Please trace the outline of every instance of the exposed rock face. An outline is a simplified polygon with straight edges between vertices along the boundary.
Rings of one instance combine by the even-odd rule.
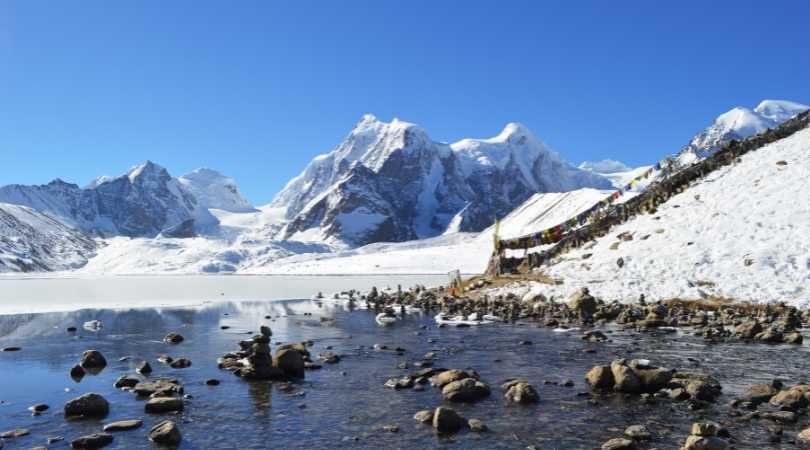
[[[189,230],[193,233],[216,225],[217,221],[206,209],[201,207],[193,195],[163,168],[148,161],[133,168],[126,174],[115,178],[107,177],[100,179],[83,189],[58,179],[46,185],[36,186],[10,185],[0,188],[0,202],[27,206],[56,218],[64,223],[90,234],[103,236],[118,235],[134,237],[153,237],[166,230],[176,237],[187,237]]]
[[[94,255],[97,247],[95,241],[81,232],[72,228],[45,214],[25,206],[0,203],[0,272],[23,272],[65,270],[78,268],[86,264],[88,259]]]
[[[455,231],[480,231],[493,223],[494,218],[502,217],[535,193],[567,191],[584,187],[609,188],[610,182],[602,177],[569,165],[519,124],[509,124],[499,136],[486,140],[465,140],[449,145],[432,141],[421,127],[397,120],[386,124],[367,114],[345,140],[329,153],[318,157],[275,198],[274,205],[286,207],[289,223],[283,233],[286,239],[315,228],[320,237],[355,245],[381,241],[401,241],[438,235],[451,228]]]

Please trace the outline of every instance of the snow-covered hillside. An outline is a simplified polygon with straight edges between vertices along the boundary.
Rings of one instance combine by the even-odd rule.
[[[752,110],[744,107],[736,107],[729,111],[720,115],[713,124],[694,137],[677,155],[677,161],[680,166],[688,165],[713,153],[731,140],[740,140],[762,132],[769,128],[773,128],[802,112],[810,108],[809,106],[794,102],[782,100],[765,100]]]
[[[211,230],[217,224],[216,219],[207,209],[199,205],[193,195],[176,179],[171,177],[163,167],[149,161],[134,167],[125,174],[116,178],[104,177],[96,179],[85,189],[58,179],[46,185],[34,186],[12,185],[0,187],[0,202],[27,206],[57,219],[69,226],[93,235],[104,236],[140,236],[153,237],[159,234],[184,237]]]
[[[81,233],[44,214],[23,206],[0,203],[0,272],[20,272],[65,270],[74,269],[82,266],[93,256],[96,249],[96,243]]]
[[[325,241],[353,246],[382,241],[391,242],[433,237],[446,232],[449,226],[458,231],[480,231],[537,192],[556,192],[588,187],[607,188],[611,184],[601,176],[570,166],[520,124],[508,124],[498,136],[490,139],[466,139],[450,145],[432,141],[422,127],[396,119],[389,123],[382,122],[371,115],[365,115],[343,142],[329,153],[315,158],[299,176],[290,181],[274,200],[273,205],[286,208],[288,221],[283,236],[288,239]]]
[[[483,273],[493,249],[495,227],[490,227],[478,233],[452,233],[433,238],[409,242],[372,244],[354,249],[314,255],[303,254],[281,259],[267,268],[257,267],[251,269],[249,273],[307,274],[420,273],[424,274],[443,273],[458,269],[465,273]],[[612,191],[586,188],[569,192],[536,194],[501,220],[498,235],[502,238],[512,238],[533,232],[537,229],[553,226],[589,208]]]
[[[676,298],[694,299],[713,295],[757,302],[784,301],[810,307],[810,212],[810,129],[804,129],[791,136],[745,155],[739,163],[719,169],[695,185],[661,205],[655,214],[640,215],[615,229],[592,245],[563,254],[561,261],[543,269],[548,275],[565,281],[559,286],[535,285],[534,289],[550,295],[565,296],[586,285],[592,293],[607,300],[631,301],[643,294],[649,299]],[[619,234],[631,234],[632,240],[619,240]]]

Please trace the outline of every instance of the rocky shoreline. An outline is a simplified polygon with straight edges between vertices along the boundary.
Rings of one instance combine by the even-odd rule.
[[[575,412],[616,404],[604,413],[615,414],[619,424],[625,408],[649,407],[663,415],[668,408],[684,420],[692,418],[691,431],[678,435],[662,433],[660,422],[639,417],[598,441],[588,441],[597,449],[750,449],[739,430],[750,426],[767,434],[760,439],[773,445],[810,446],[810,431],[804,421],[810,404],[810,385],[800,380],[775,377],[768,382],[751,382],[743,392],[729,394],[723,385],[730,375],[709,364],[699,365],[688,356],[676,367],[657,362],[656,351],[686,335],[710,345],[773,345],[801,349],[803,324],[810,320],[810,314],[785,305],[757,306],[716,300],[701,302],[677,301],[646,303],[643,298],[632,304],[605,303],[584,290],[561,302],[538,295],[489,297],[486,282],[477,281],[467,295],[453,296],[449,290],[417,288],[343,292],[333,298],[315,297],[314,304],[347,303],[347,309],[369,309],[365,314],[346,314],[362,322],[374,322],[367,337],[383,337],[402,326],[414,342],[425,342],[431,350],[419,356],[403,345],[387,342],[336,349],[317,338],[295,342],[276,340],[269,324],[294,316],[268,314],[258,318],[262,324],[245,339],[239,339],[229,324],[211,327],[233,337],[238,349],[221,354],[214,364],[192,357],[168,355],[188,352],[188,339],[173,330],[159,340],[165,352],[154,355],[155,368],[146,356],[130,357],[88,348],[67,372],[76,384],[123,364],[131,369],[114,379],[115,391],[129,393],[140,405],[145,416],[122,417],[111,392],[87,392],[65,401],[61,414],[66,425],[86,423],[87,433],[68,439],[56,434],[41,437],[49,446],[65,440],[74,448],[99,448],[115,445],[120,434],[144,428],[144,445],[183,447],[187,408],[203,406],[185,387],[190,383],[214,389],[225,383],[242,392],[269,385],[292,398],[300,398],[302,415],[307,410],[304,398],[318,390],[313,371],[338,374],[337,385],[350,383],[359,375],[343,362],[398,360],[393,369],[402,373],[396,377],[371,377],[366,390],[381,389],[404,399],[414,395],[438,406],[398,410],[398,416],[421,429],[432,429],[441,443],[470,435],[499,436],[503,426],[500,419],[493,417],[492,399],[499,399],[507,410],[527,414],[549,408],[549,389],[572,390],[563,395],[576,400]],[[486,340],[466,342],[464,329],[492,324],[504,338],[532,328],[541,329],[566,341],[585,343],[579,352],[592,364],[569,377],[555,379],[531,377],[515,366],[507,376],[492,377],[492,371],[504,358],[496,355],[458,363],[456,355],[471,350],[470,345],[487,346]],[[234,376],[236,384],[216,375],[197,382],[183,375],[200,364]],[[334,327],[335,316],[303,314],[294,326]],[[1,430],[0,439],[8,448],[34,433],[27,427]],[[544,342],[515,338],[511,344],[516,354],[527,353]],[[399,436],[410,426],[401,421],[380,425],[376,432]],[[36,403],[28,408],[32,415],[55,414],[47,403]],[[461,340],[451,348],[438,345],[437,336],[455,336]],[[9,355],[27,352],[24,345],[4,347]],[[641,342],[650,359],[636,357]],[[75,336],[79,327],[66,326],[68,336]],[[411,317],[421,317],[418,327],[411,328]],[[438,319],[432,325],[424,319],[434,316]],[[613,342],[618,336],[623,344],[617,348]],[[102,330],[101,323],[85,330]],[[661,356],[671,364],[673,355]],[[380,322],[380,314],[392,320]],[[346,445],[359,442],[355,436]],[[745,370],[737,376],[745,381]],[[524,448],[544,448],[529,444]]]
[[[609,337],[599,329],[611,324],[639,333],[673,333],[681,328],[710,342],[760,343],[801,345],[803,324],[810,322],[810,313],[785,304],[757,305],[718,300],[702,302],[673,300],[646,303],[643,295],[636,303],[605,302],[592,296],[586,287],[561,303],[540,295],[528,295],[522,298],[512,295],[492,297],[474,291],[485,289],[489,283],[483,278],[469,286],[474,295],[457,295],[456,291],[443,288],[429,289],[420,286],[404,291],[399,286],[397,290],[379,291],[374,287],[367,295],[352,291],[338,294],[352,302],[362,302],[370,310],[392,314],[397,308],[404,314],[407,306],[440,317],[456,317],[455,326],[468,327],[474,322],[490,318],[507,322],[534,322],[541,327],[584,330],[580,339],[592,342],[606,342]],[[655,367],[650,361],[617,359],[607,364],[594,366],[584,377],[591,390],[603,394],[637,395],[646,400],[665,399],[684,404],[688,409],[701,409],[721,396],[722,386],[716,379],[705,373]],[[780,379],[774,379],[770,384],[752,384],[743,395],[730,403],[731,415],[740,421],[767,420],[777,424],[795,424],[810,406],[810,385],[800,381],[790,386]],[[401,380],[389,380],[386,385],[397,389],[417,386],[427,382],[441,389],[443,400],[471,402],[490,395],[490,389],[474,371],[467,372],[455,369],[425,369]],[[680,450],[746,448],[731,445],[735,440],[720,423],[711,422],[695,422]],[[457,432],[465,421],[451,409],[440,407],[433,411],[418,411],[414,417],[418,422],[431,423],[438,432]],[[650,436],[644,424],[629,426],[622,437],[612,438],[600,446],[604,450],[635,449]],[[505,399],[518,403],[536,403],[539,397],[534,387],[525,380],[507,380],[502,386]],[[810,447],[810,426],[796,434],[793,442]],[[776,427],[770,440],[773,444],[782,441],[782,428]],[[467,426],[475,432],[486,428],[477,418]]]

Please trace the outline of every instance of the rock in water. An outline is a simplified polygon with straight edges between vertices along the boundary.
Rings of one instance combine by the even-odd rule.
[[[483,432],[487,430],[487,428],[483,421],[476,419],[472,418],[474,419],[469,419],[468,424],[469,427],[471,431],[476,432]]]
[[[472,378],[467,378],[462,380],[452,382],[444,386],[442,390],[442,397],[446,400],[456,402],[474,402],[482,399],[490,395],[490,388],[482,382]]]
[[[30,434],[30,430],[25,428],[16,429],[7,431],[0,433],[0,438],[5,439],[10,439],[22,437]]]
[[[169,332],[164,338],[164,342],[172,344],[178,344],[182,342],[183,342],[184,338],[183,336],[174,332]]]
[[[71,447],[75,449],[96,449],[104,447],[112,443],[113,441],[113,436],[108,433],[95,433],[83,436],[76,439],[71,442]]]
[[[147,401],[145,405],[145,412],[150,413],[161,413],[182,411],[184,408],[184,404],[182,398],[166,397],[159,397],[155,398],[152,398]]]
[[[604,443],[601,447],[602,450],[633,450],[637,448],[634,441],[629,439],[623,438],[613,438]]]
[[[70,417],[105,417],[109,412],[109,404],[105,398],[96,393],[88,393],[67,402],[64,407],[64,415]]]
[[[121,375],[114,383],[114,387],[121,389],[122,388],[134,388],[140,381],[140,379],[133,376],[127,375]]]
[[[453,409],[442,407],[437,407],[433,414],[433,426],[439,433],[454,433],[460,430],[464,423],[463,418]]]
[[[104,357],[99,351],[91,349],[84,352],[79,365],[84,369],[90,371],[93,369],[102,369],[107,366],[107,362]]]
[[[138,428],[142,426],[142,420],[136,419],[130,420],[124,420],[113,422],[108,424],[103,427],[103,431],[108,432],[124,431]]]
[[[152,428],[149,433],[149,439],[156,443],[164,445],[176,446],[181,442],[182,438],[180,431],[176,424],[172,421],[166,420],[159,423]]]
[[[414,415],[414,420],[421,423],[432,423],[433,419],[433,416],[434,412],[430,410],[421,410]]]
[[[278,350],[273,360],[273,365],[283,371],[286,376],[296,378],[300,378],[304,377],[304,358],[298,350],[288,348]]]
[[[77,364],[71,368],[70,373],[70,377],[76,382],[80,382],[81,380],[85,375],[85,370],[79,365]]]
[[[593,320],[593,316],[597,310],[597,304],[596,299],[589,294],[589,290],[584,286],[580,291],[571,296],[568,301],[569,307],[578,313],[580,320],[585,322],[589,322]]]
[[[615,381],[610,367],[606,365],[596,365],[586,375],[586,380],[592,388],[600,390],[609,390],[613,388]]]
[[[150,365],[147,361],[142,361],[136,365],[136,371],[141,374],[144,375],[149,375],[152,371],[152,369]]]
[[[511,402],[515,403],[524,404],[536,403],[539,402],[539,395],[534,387],[524,380],[516,380],[505,383],[501,387],[506,391],[504,397]]]

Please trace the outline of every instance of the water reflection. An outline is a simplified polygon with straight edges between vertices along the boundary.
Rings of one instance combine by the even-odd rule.
[[[810,366],[805,347],[727,344],[709,344],[688,334],[639,336],[614,329],[611,343],[595,344],[579,340],[577,336],[550,332],[529,323],[520,326],[502,325],[465,329],[435,328],[429,316],[409,316],[392,327],[377,327],[372,313],[361,310],[348,314],[349,304],[338,302],[289,301],[204,303],[193,308],[153,308],[118,310],[90,309],[66,313],[0,316],[0,346],[20,345],[20,352],[0,353],[0,431],[17,427],[31,428],[31,435],[6,444],[6,448],[27,448],[45,444],[45,437],[59,433],[69,439],[100,429],[100,422],[66,422],[59,413],[65,401],[86,392],[99,392],[112,403],[108,420],[144,418],[144,430],[165,416],[143,415],[143,401],[111,386],[120,375],[135,373],[135,364],[146,359],[155,370],[149,377],[177,377],[191,396],[183,413],[176,417],[185,438],[180,448],[266,448],[270,441],[274,447],[309,448],[522,448],[532,445],[538,448],[571,449],[594,448],[632,424],[646,423],[655,436],[649,447],[679,449],[693,421],[709,418],[728,422],[739,448],[795,449],[788,437],[780,444],[770,444],[767,421],[737,423],[728,414],[726,404],[749,385],[778,377],[792,381],[804,380]],[[698,412],[665,400],[652,402],[612,395],[590,399],[577,394],[587,390],[581,377],[593,364],[606,362],[616,357],[644,357],[673,368],[699,368],[718,378],[725,388],[720,402]],[[491,431],[486,433],[463,432],[455,437],[436,437],[431,428],[414,423],[413,412],[444,404],[435,389],[393,391],[382,386],[387,378],[403,376],[427,352],[437,353],[436,366],[476,369],[493,389],[492,396],[474,405],[453,405],[464,417],[484,419]],[[270,325],[274,343],[313,340],[312,355],[328,350],[341,355],[341,362],[307,373],[306,379],[284,390],[279,383],[247,382],[215,367],[217,357],[238,347],[238,342],[261,325]],[[539,389],[541,400],[539,405],[517,406],[505,403],[498,384],[511,377],[527,378]],[[70,379],[69,370],[89,347],[103,352],[109,364],[104,370],[77,383]],[[142,448],[148,445],[143,432],[118,433],[111,448]],[[176,370],[156,360],[161,354],[192,359],[192,367]],[[49,412],[34,418],[26,408],[41,401],[52,406]],[[180,333],[186,339],[177,346],[161,341],[169,331]],[[83,330],[82,323],[99,319],[104,326],[98,331]],[[372,350],[375,344],[406,348],[404,353]],[[543,382],[575,379],[574,389]],[[400,433],[381,432],[383,426],[397,423]],[[787,437],[801,428],[790,423],[784,427]],[[217,387],[204,384],[211,377],[222,381]],[[522,339],[534,342],[532,346],[517,345]],[[77,326],[76,333],[67,333],[67,326]]]

